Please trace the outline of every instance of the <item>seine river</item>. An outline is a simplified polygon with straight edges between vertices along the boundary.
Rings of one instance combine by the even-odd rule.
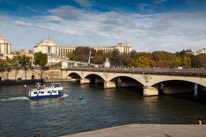
[[[19,86],[0,86],[0,137],[32,137],[36,134],[39,134],[43,137],[53,137],[70,134],[93,130],[134,123],[141,124],[141,123],[146,124],[196,124],[199,118],[206,124],[206,102],[204,98],[195,98],[192,94],[172,95],[163,95],[151,97],[143,97],[137,89],[133,88],[103,89],[103,85],[83,85],[72,83],[62,83],[65,93],[64,97],[59,98],[32,100],[27,99],[27,89],[23,89],[23,85]],[[82,95],[84,99],[80,100],[80,95]],[[31,87],[35,85],[30,85]]]

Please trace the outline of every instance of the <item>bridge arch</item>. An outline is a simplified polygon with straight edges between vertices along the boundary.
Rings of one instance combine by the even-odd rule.
[[[82,78],[80,74],[77,72],[71,72],[67,74],[67,76],[72,78],[75,79],[81,79]]]
[[[114,77],[109,80],[110,82],[114,82],[118,85],[117,86],[125,87],[136,86],[144,86],[141,82],[133,77],[121,75]]]
[[[91,74],[87,74],[84,78],[95,79],[100,79],[104,81],[106,80],[101,76],[97,74],[93,73],[89,73]]]

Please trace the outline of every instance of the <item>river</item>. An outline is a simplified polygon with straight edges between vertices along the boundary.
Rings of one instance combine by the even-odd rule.
[[[64,96],[60,98],[52,98],[46,99],[30,100],[26,97],[28,88],[24,90],[23,85],[9,86],[0,86],[0,136],[5,137],[32,137],[36,134],[39,134],[43,137],[53,137],[70,134],[93,130],[134,123],[141,124],[184,124],[197,124],[198,119],[200,119],[204,122],[206,122],[206,104],[205,97],[194,97],[193,94],[171,95],[163,95],[151,97],[143,97],[139,91],[135,88],[104,89],[102,85],[81,85],[77,83],[62,83],[64,90]],[[81,94],[84,99],[79,99]],[[29,85],[29,87],[34,87],[34,85]],[[49,82],[45,85],[48,86]]]

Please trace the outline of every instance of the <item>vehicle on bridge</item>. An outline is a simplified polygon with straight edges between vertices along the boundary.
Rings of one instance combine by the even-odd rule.
[[[43,87],[39,82],[38,84],[37,82],[36,87],[35,89],[30,89],[29,93],[28,94],[28,98],[31,99],[47,98],[54,97],[59,97],[63,96],[63,87],[61,87],[61,83],[53,83],[52,82],[51,87],[45,87],[45,84]]]

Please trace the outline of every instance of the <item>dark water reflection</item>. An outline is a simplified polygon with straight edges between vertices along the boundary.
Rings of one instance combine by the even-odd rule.
[[[151,97],[143,97],[139,91],[140,90],[135,88],[129,89],[124,88],[114,89],[103,89],[103,85],[81,85],[73,83],[63,83],[65,94],[65,96],[61,98],[48,99],[30,100],[26,99],[27,90],[20,86],[0,86],[0,135],[5,137],[18,136],[32,136],[37,133],[43,136],[48,136],[52,137],[69,134],[116,126],[135,123],[174,124],[196,124],[198,119],[200,119],[204,122],[206,122],[206,105],[204,97],[194,98],[193,94],[174,95],[166,96],[168,95],[163,95]],[[80,95],[84,96],[82,100],[79,99]]]

